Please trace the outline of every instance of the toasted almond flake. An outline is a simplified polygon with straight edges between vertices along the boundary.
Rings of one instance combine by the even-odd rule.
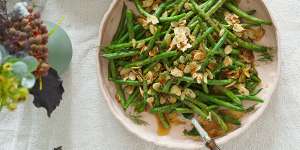
[[[128,86],[125,88],[125,92],[128,94],[132,94],[134,90],[134,87],[132,86]]]
[[[138,18],[137,21],[140,25],[141,24],[146,30],[148,28],[148,24],[149,24],[146,19],[142,18]]]
[[[212,121],[212,115],[210,111],[206,119],[209,121]]]
[[[188,88],[184,89],[184,92],[183,92],[185,96],[195,99],[193,98],[196,98],[196,94],[193,92],[194,91]]]
[[[154,35],[157,31],[157,30],[156,26],[155,26],[151,24],[150,26],[149,24],[149,27],[150,33]]]
[[[179,63],[183,63],[182,64],[186,62],[185,56],[181,55],[178,60],[179,60]]]
[[[166,37],[166,39],[165,40],[167,45],[170,45],[172,41],[172,35],[171,34],[167,34]]]
[[[205,59],[206,57],[206,53],[203,51],[196,51],[193,56],[193,60],[196,61],[201,61]]]
[[[176,46],[179,50],[183,51],[183,52],[192,47],[192,46],[189,42],[188,36],[190,35],[190,29],[188,27],[182,26],[178,26],[180,27],[175,27],[174,29],[174,33],[175,35],[170,45],[170,49],[172,49]]]
[[[159,91],[160,91],[162,84],[160,83],[154,83],[152,86],[154,90]]]
[[[131,71],[131,69],[129,68],[121,68],[120,73],[121,76],[128,75]]]
[[[170,96],[168,100],[171,104],[175,104],[177,102],[177,98],[173,96]]]
[[[249,65],[247,65],[246,68],[243,68],[243,74],[248,78],[250,78],[250,72],[251,66]]]
[[[191,67],[188,63],[188,65],[186,65],[184,69],[184,73],[189,74],[187,73],[191,73]]]
[[[143,91],[142,87],[139,87],[140,92],[141,96],[144,96],[144,89]]]
[[[214,76],[210,70],[208,69],[206,69],[207,75],[208,73],[208,78],[212,80],[214,77]]]
[[[170,90],[170,93],[173,94],[178,95],[176,96],[181,96],[181,92],[182,94],[180,87],[176,85],[173,85]]]
[[[146,101],[147,101],[147,102],[151,109],[153,107],[154,99],[155,101],[154,97],[148,97]]]
[[[235,15],[237,14],[228,13],[230,12],[226,12],[224,13],[225,19],[225,20],[229,25],[240,24],[239,16]]]
[[[201,65],[199,64],[195,61],[194,61],[189,64],[191,68],[191,72],[196,72],[200,70],[201,69]]]
[[[140,51],[143,52],[147,50],[148,48],[148,46],[143,46]]]
[[[162,17],[168,17],[168,11],[165,11],[162,15]]]
[[[203,81],[206,85],[208,82],[208,73],[206,71],[203,76]]]
[[[237,85],[237,89],[238,89],[240,94],[245,95],[249,95],[250,92],[249,91],[245,86],[244,84],[239,84]]]
[[[139,49],[145,46],[145,41],[142,41],[138,43],[136,47],[137,48]]]
[[[147,82],[147,84],[151,84],[152,83],[154,79],[154,75],[152,71],[150,71],[145,75],[145,79]]]
[[[153,5],[154,1],[155,0],[143,0],[142,2],[142,6],[145,7],[151,7]]]
[[[232,65],[233,61],[232,60],[229,56],[226,56],[223,63],[224,63],[225,67]]]
[[[164,96],[160,96],[160,104],[165,104],[167,102],[167,98]]]
[[[155,90],[150,88],[147,93],[149,93],[147,94],[153,96],[157,93],[154,91]]]
[[[222,37],[225,32],[225,29],[221,29],[219,33],[219,36]]]
[[[171,70],[171,75],[173,75],[175,77],[182,77],[183,75],[183,71],[182,71],[175,67],[175,68]]]
[[[174,27],[181,27],[186,25],[186,20],[181,20],[178,22],[171,22],[171,26]]]
[[[137,76],[138,81],[143,82],[143,77],[142,79],[141,75],[137,75],[136,78]]]
[[[257,28],[248,29],[244,32],[244,36],[245,38],[249,38],[249,39],[257,41],[261,40],[264,36],[265,34],[265,29],[264,31],[263,27],[255,27]]]
[[[240,33],[246,30],[245,29],[245,28],[242,27],[241,24],[234,24],[233,27],[233,31],[238,32],[236,33]]]
[[[189,34],[189,39],[193,42],[195,42],[196,38],[196,36],[195,36],[191,34],[190,36]]]
[[[162,64],[161,63],[157,63],[154,67],[153,70],[156,72],[160,71],[161,67],[162,69]]]
[[[246,80],[246,75],[243,73],[241,73],[239,77],[239,81],[240,83],[244,83]]]
[[[181,71],[184,71],[186,65],[182,64],[179,64],[178,67]]]
[[[196,79],[197,83],[200,84],[202,83],[203,78],[203,74],[201,73],[194,73],[193,75],[192,73],[192,78],[195,79]]]
[[[136,74],[132,72],[130,72],[128,78],[131,80],[136,80]]]
[[[159,21],[157,17],[153,15],[149,15],[148,17],[147,15],[147,23],[153,23],[151,24],[155,25],[159,23]]]
[[[187,2],[184,4],[184,8],[187,10],[191,10],[191,4]]]
[[[238,82],[235,81],[225,86],[227,88],[229,88],[235,86],[235,84]]]
[[[153,57],[154,56],[158,54],[156,53],[160,53],[159,52],[157,47],[155,47],[151,50],[150,50],[148,54],[149,54],[149,56]]]
[[[132,47],[135,48],[136,48],[137,44],[137,41],[134,39],[131,40],[132,44]]]
[[[227,55],[231,54],[231,53],[233,49],[231,45],[227,45],[224,50],[225,54]]]

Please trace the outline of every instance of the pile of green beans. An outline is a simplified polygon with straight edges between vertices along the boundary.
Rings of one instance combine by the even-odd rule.
[[[254,61],[247,60],[244,56],[252,56],[256,53],[264,53],[268,52],[269,48],[255,43],[252,39],[243,36],[235,31],[233,25],[228,22],[225,18],[225,12],[230,14],[239,19],[240,26],[246,31],[254,27],[273,24],[269,21],[254,17],[255,11],[244,11],[240,9],[237,3],[231,0],[166,0],[161,2],[156,9],[144,8],[141,0],[133,0],[139,13],[134,15],[133,11],[125,7],[122,12],[120,23],[112,42],[102,50],[102,56],[109,61],[108,79],[116,85],[116,97],[125,111],[130,108],[134,109],[136,113],[147,111],[156,115],[161,122],[164,128],[170,128],[169,114],[176,113],[180,116],[184,117],[187,115],[197,116],[206,121],[214,122],[219,125],[219,130],[223,130],[225,133],[231,131],[229,124],[241,125],[239,118],[222,113],[224,111],[247,113],[247,108],[243,105],[245,100],[254,103],[263,103],[263,100],[256,96],[261,90],[257,90],[261,82],[254,65]],[[170,46],[176,39],[175,28],[181,28],[188,29],[187,37],[189,46],[186,50],[183,50],[177,45]],[[187,71],[191,64],[196,64],[196,67]],[[202,55],[202,57],[196,59],[196,55]]]

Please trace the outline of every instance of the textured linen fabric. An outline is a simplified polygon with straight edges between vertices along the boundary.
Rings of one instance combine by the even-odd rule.
[[[43,14],[45,19],[54,21],[65,15],[65,19],[62,25],[70,36],[74,49],[74,55],[70,68],[64,75],[64,86],[66,90],[63,101],[57,110],[52,114],[52,118],[48,119],[46,115],[46,111],[42,109],[36,109],[30,101],[19,107],[15,113],[5,112],[0,112],[0,150],[51,150],[55,147],[62,146],[64,150],[169,150],[168,149],[145,142],[129,132],[113,117],[105,102],[97,84],[96,63],[96,52],[98,41],[98,31],[100,22],[105,12],[108,8],[112,0],[49,0]],[[274,18],[280,32],[279,39],[281,42],[281,76],[279,86],[273,96],[272,101],[263,115],[246,132],[226,144],[221,146],[224,150],[295,150],[300,149],[300,119],[299,115],[300,99],[300,61],[300,0],[265,0],[270,11],[274,16]]]

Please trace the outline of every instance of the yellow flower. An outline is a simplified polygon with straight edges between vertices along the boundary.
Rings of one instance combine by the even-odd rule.
[[[6,63],[2,66],[4,71],[9,71],[7,72],[12,71],[13,67],[12,69],[12,64],[10,63]]]

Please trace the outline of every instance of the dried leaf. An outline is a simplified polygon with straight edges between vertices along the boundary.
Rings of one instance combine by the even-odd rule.
[[[60,103],[61,99],[62,101],[62,96],[64,92],[64,89],[62,85],[62,81],[55,69],[50,68],[47,76],[42,77],[42,81],[40,81],[40,79],[38,79],[35,85],[30,91],[30,92],[34,97],[34,102],[33,100],[34,105],[38,108],[40,107],[44,107],[47,111],[47,115],[50,117],[52,112],[53,112]]]

